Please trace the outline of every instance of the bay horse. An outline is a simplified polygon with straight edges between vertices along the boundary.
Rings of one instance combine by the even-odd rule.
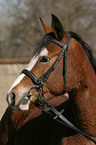
[[[81,39],[74,33],[69,33],[71,36],[68,47],[67,52],[67,65],[65,59],[66,58],[61,57],[54,70],[50,74],[48,77],[43,79],[46,80],[42,86],[43,86],[44,97],[48,100],[55,98],[57,98],[62,95],[64,100],[64,92],[68,93],[71,105],[71,113],[70,112],[71,117],[69,117],[72,122],[84,132],[89,132],[96,135],[96,111],[95,107],[96,99],[96,90],[95,92],[96,78],[95,74],[96,66],[95,59],[91,55],[92,60],[88,59],[88,58],[83,48],[88,48],[88,45],[82,41],[80,42]],[[14,109],[21,110],[28,110],[31,103],[33,103],[36,105],[39,103],[41,103],[38,97],[41,93],[36,86],[36,82],[37,78],[42,78],[43,74],[47,74],[48,71],[53,64],[57,61],[60,56],[62,49],[61,47],[54,43],[61,42],[58,44],[63,44],[67,43],[69,39],[69,35],[63,30],[63,27],[60,21],[56,16],[52,15],[52,22],[51,27],[47,26],[42,20],[42,23],[47,34],[46,34],[41,43],[40,47],[30,63],[29,67],[27,68],[31,73],[31,74],[34,79],[30,79],[29,77],[22,73],[19,78],[15,81],[9,90],[7,96],[7,100],[10,107]],[[38,144],[45,144],[49,145],[54,144],[66,145],[68,144],[72,145],[77,144],[81,145],[94,144],[94,143],[78,133],[73,131],[51,119],[45,114],[44,114],[29,121],[24,125],[17,131],[15,141],[17,145],[21,145],[29,144],[27,145]],[[59,105],[59,107],[65,105],[62,103],[63,105]],[[65,65],[66,67],[64,67],[64,63]],[[66,107],[70,107],[70,105]],[[63,76],[62,74],[63,71]],[[66,68],[67,67],[67,71]]]

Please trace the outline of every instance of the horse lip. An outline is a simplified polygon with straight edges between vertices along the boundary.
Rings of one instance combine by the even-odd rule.
[[[36,97],[32,95],[33,96],[28,97],[26,96],[25,98],[19,106],[19,110],[22,111],[28,111],[29,109],[30,103],[35,101],[36,99],[37,101],[38,96]]]
[[[19,109],[21,111],[28,111],[29,109],[29,107],[30,103],[28,103],[24,105],[22,104],[20,104]]]
[[[28,111],[29,110],[29,106],[31,101],[29,99],[29,103],[23,104],[22,103],[19,105],[8,106],[12,109],[18,111]]]

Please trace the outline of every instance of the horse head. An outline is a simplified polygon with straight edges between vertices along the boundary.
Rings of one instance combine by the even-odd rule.
[[[51,27],[46,24],[41,20],[42,23],[45,30],[46,34],[42,40],[40,46],[38,50],[31,60],[27,68],[26,69],[32,73],[34,78],[33,80],[24,74],[21,74],[15,81],[12,85],[7,94],[7,99],[9,106],[15,109],[26,110],[30,109],[29,108],[30,102],[35,103],[39,101],[38,97],[41,93],[39,89],[38,88],[38,84],[36,87],[36,79],[42,78],[43,74],[47,74],[46,73],[50,68],[58,59],[62,50],[60,46],[56,44],[56,42],[60,42],[60,44],[65,44],[67,43],[69,39],[69,35],[64,31],[63,26],[59,19],[56,16],[52,15],[52,20]],[[89,79],[92,79],[90,74],[94,74],[95,77],[95,75],[94,71],[82,46],[76,39],[72,38],[71,38],[69,43],[68,48],[66,51],[67,55],[67,68],[65,71],[64,66],[64,58],[62,54],[62,56],[55,68],[50,74],[48,78],[44,84],[43,85],[43,89],[44,97],[48,100],[54,97],[61,96],[59,95],[64,95],[64,82],[65,84],[64,77],[64,72],[66,72],[66,79],[67,77],[66,84],[66,91],[69,95],[76,96],[82,90],[86,90],[87,87],[92,85],[92,84]]]

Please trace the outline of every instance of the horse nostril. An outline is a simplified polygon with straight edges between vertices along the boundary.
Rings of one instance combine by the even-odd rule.
[[[8,102],[10,106],[15,105],[15,93],[13,92],[9,95],[8,100]]]

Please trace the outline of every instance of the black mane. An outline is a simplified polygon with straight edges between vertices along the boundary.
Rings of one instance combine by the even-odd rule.
[[[70,36],[79,42],[82,46],[85,52],[88,57],[91,64],[95,72],[96,75],[96,59],[93,57],[92,52],[92,51],[89,45],[80,38],[80,36],[78,36],[75,32],[69,31],[66,33],[71,35]]]
[[[51,43],[53,39],[57,39],[56,38],[53,32],[49,32],[51,33],[48,33],[44,36],[39,45],[40,47],[38,48],[42,48],[47,46]]]

